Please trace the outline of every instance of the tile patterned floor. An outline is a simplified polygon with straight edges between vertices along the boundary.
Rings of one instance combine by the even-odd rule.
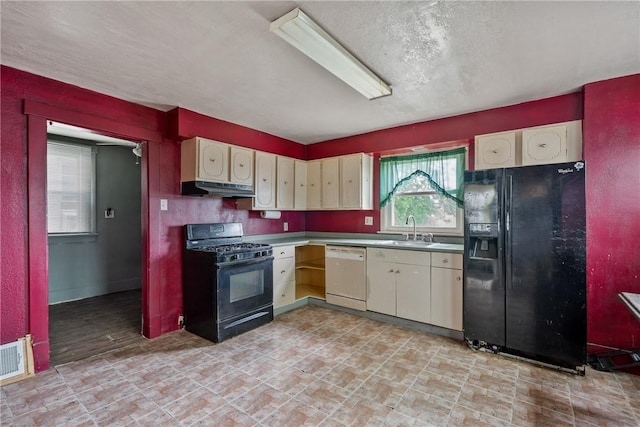
[[[48,426],[324,426],[640,426],[640,377],[621,373],[604,373],[588,369],[586,377],[579,377],[468,349],[460,342],[316,306],[307,306],[280,316],[270,324],[215,346],[183,330],[56,368],[0,389],[1,425]]]

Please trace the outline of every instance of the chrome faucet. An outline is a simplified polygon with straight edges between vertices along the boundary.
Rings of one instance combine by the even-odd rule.
[[[413,240],[415,241],[417,240],[416,225],[415,217],[413,215],[409,215],[406,221],[406,225],[410,224],[409,223],[409,220],[413,220]]]

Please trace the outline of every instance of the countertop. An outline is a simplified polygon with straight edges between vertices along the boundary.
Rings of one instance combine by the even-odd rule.
[[[463,245],[455,243],[432,243],[385,239],[336,238],[332,238],[313,236],[303,236],[299,237],[293,236],[291,237],[284,237],[260,239],[261,242],[268,243],[274,246],[297,245],[315,244],[332,245],[359,247],[372,247],[433,252],[463,253]]]

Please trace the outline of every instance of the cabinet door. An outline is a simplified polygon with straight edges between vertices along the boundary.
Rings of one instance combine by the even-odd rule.
[[[307,162],[300,160],[295,160],[294,165],[294,183],[295,187],[294,194],[294,209],[299,210],[305,210],[307,207]]]
[[[255,161],[255,173],[256,177],[255,182],[255,189],[256,195],[254,199],[254,208],[261,209],[274,209],[276,202],[275,198],[276,190],[276,184],[275,180],[276,176],[276,156],[270,153],[256,152]]]
[[[563,162],[567,161],[567,127],[564,125],[543,126],[522,130],[522,161],[523,165],[531,165],[555,163]]]
[[[322,209],[322,162],[318,160],[316,161],[311,161],[307,163],[307,209],[311,210],[314,209]]]
[[[232,183],[245,184],[249,185],[253,184],[253,175],[254,169],[253,164],[254,154],[254,150],[231,146],[230,152],[231,160],[231,165],[230,180]]]
[[[362,207],[362,154],[356,154],[354,155],[342,156],[340,159],[340,181],[341,189],[340,193],[341,197],[341,207],[347,209],[356,209]]]
[[[434,267],[431,268],[431,323],[435,325],[460,331],[462,330],[463,312],[463,301],[462,270]]]
[[[396,315],[396,272],[395,263],[383,262],[367,261],[367,295],[366,304],[367,310],[373,311],[394,316]]]
[[[322,209],[338,209],[340,200],[339,197],[339,157],[322,159]]]
[[[273,301],[274,309],[291,304],[295,301],[295,281],[289,281],[291,282],[274,283],[274,290]]]
[[[514,130],[509,132],[505,132],[476,136],[475,141],[475,170],[517,166],[520,164],[520,153],[519,134]]]
[[[401,264],[397,264],[397,290],[396,305],[397,316],[403,318],[426,323],[430,323],[431,318],[430,273],[430,267]]]
[[[276,195],[277,199],[276,206],[279,209],[293,209],[294,205],[294,159],[286,157],[278,156],[277,159],[277,184]]]
[[[273,280],[274,284],[295,281],[295,263],[293,257],[289,257],[287,258],[278,258],[274,259],[273,264]]]
[[[224,182],[229,182],[229,146],[226,144],[202,138],[197,138],[198,144],[198,169],[197,180]]]

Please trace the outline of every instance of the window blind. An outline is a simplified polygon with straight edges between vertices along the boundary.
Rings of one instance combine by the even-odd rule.
[[[94,231],[94,174],[93,150],[91,146],[86,146],[53,142],[49,141],[47,146],[47,217],[48,233],[90,233]]]

